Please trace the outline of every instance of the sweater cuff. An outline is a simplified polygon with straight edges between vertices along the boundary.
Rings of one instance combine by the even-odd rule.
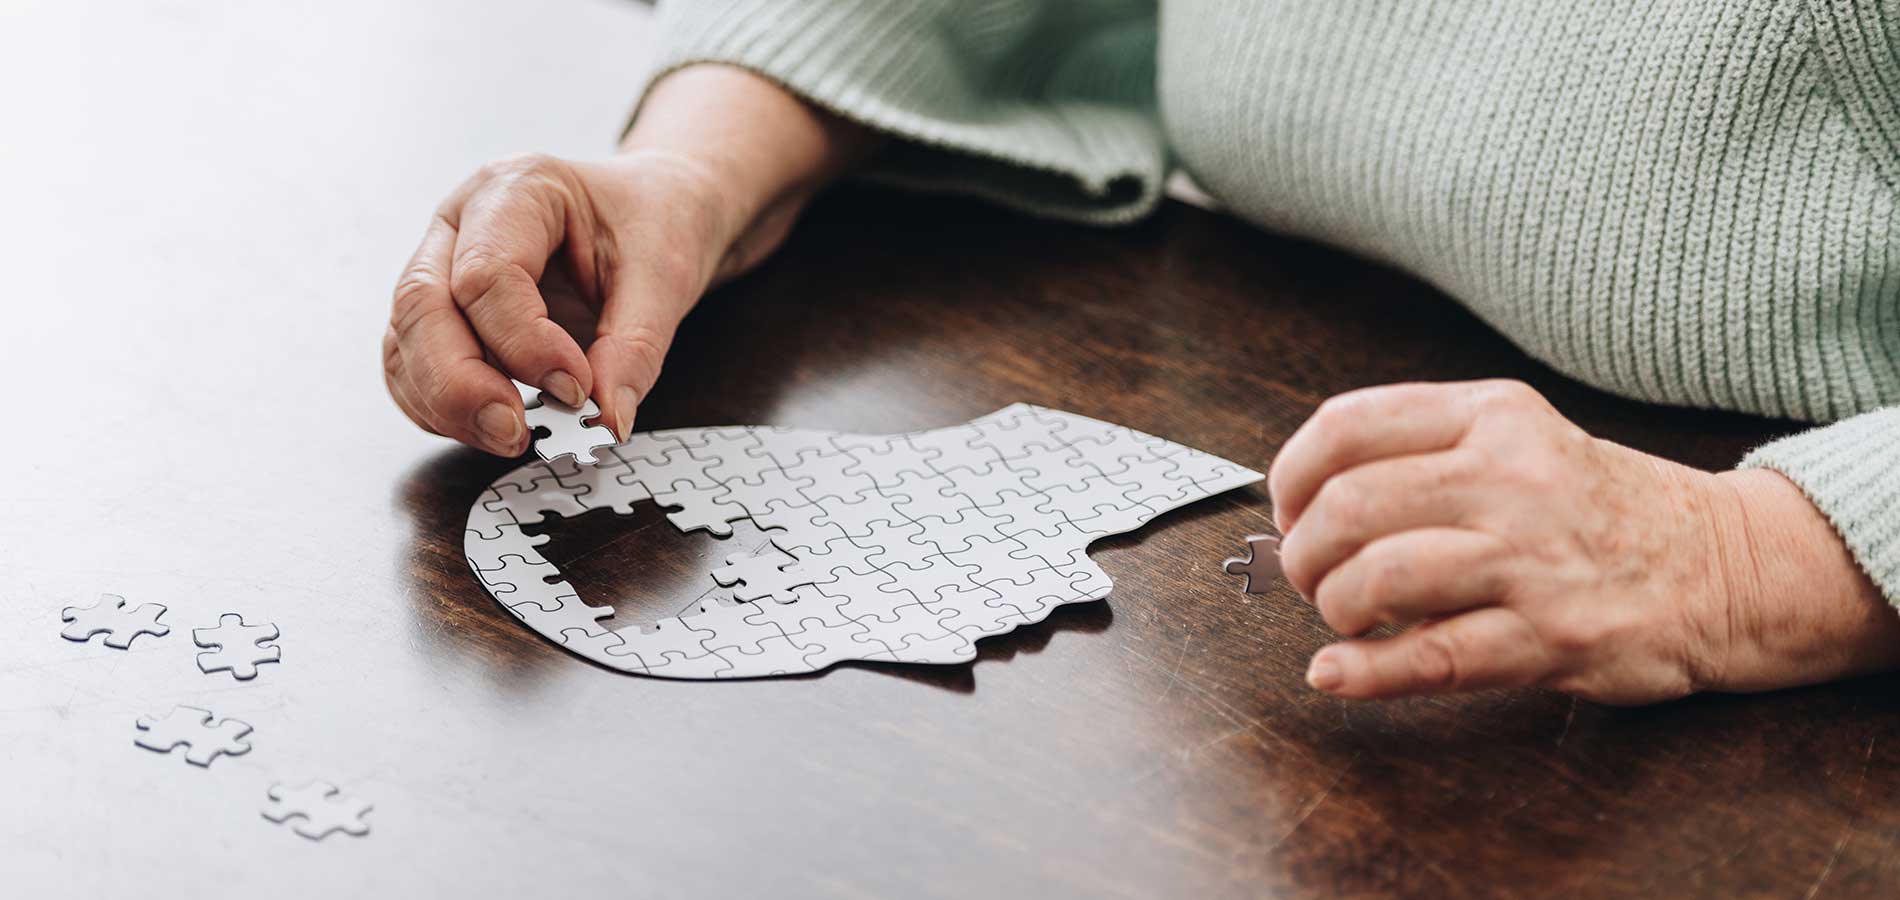
[[[1132,17],[1043,30],[1013,22],[998,29],[963,21],[956,4],[939,0],[832,0],[792,3],[781,0],[689,0],[661,5],[659,54],[640,94],[662,75],[693,63],[712,62],[742,67],[777,82],[814,105],[901,139],[863,173],[873,179],[921,189],[972,194],[1039,215],[1098,224],[1120,224],[1152,211],[1160,197],[1168,159],[1154,104],[1155,31],[1152,17]]]
[[[1749,453],[1739,465],[1743,468],[1767,468],[1781,473],[1799,486],[1840,535],[1855,559],[1889,601],[1900,605],[1900,408],[1891,406],[1766,444]]]

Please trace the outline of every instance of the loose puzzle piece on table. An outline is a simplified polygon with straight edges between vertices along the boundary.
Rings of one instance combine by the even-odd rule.
[[[977,639],[1043,620],[1058,605],[1102,598],[1112,585],[1084,550],[1096,538],[1133,530],[1164,511],[1262,479],[1261,475],[1220,458],[1113,424],[1019,403],[959,426],[899,435],[870,436],[772,427],[691,428],[642,433],[603,451],[594,465],[571,459],[530,462],[495,481],[470,508],[463,551],[486,591],[517,618],[572,652],[618,670],[668,678],[729,678],[812,672],[846,659],[953,664],[974,658]],[[709,570],[707,588],[730,586],[733,596],[710,598],[685,615],[648,622],[613,620],[613,607],[586,603],[537,549],[549,536],[527,534],[522,526],[603,508],[628,513],[643,500],[680,508],[669,517],[677,527],[731,534],[730,522],[746,518],[772,535],[770,544]]]
[[[169,627],[158,621],[167,608],[158,604],[142,604],[132,608],[122,596],[103,593],[98,602],[89,607],[68,607],[62,610],[62,620],[69,623],[62,632],[63,638],[84,643],[96,634],[107,634],[103,644],[118,649],[128,649],[132,641],[142,633],[160,637],[169,633]]]
[[[1231,558],[1224,561],[1223,570],[1228,574],[1245,576],[1244,590],[1248,593],[1265,593],[1273,581],[1283,575],[1279,554],[1279,538],[1271,535],[1251,535],[1246,538],[1249,556],[1242,558]]]
[[[181,745],[187,747],[183,757],[191,764],[207,768],[218,755],[242,755],[251,749],[250,743],[242,739],[253,730],[249,724],[233,719],[220,719],[213,723],[214,714],[207,710],[186,706],[176,706],[166,717],[157,719],[147,716],[140,717],[135,722],[138,732],[133,741],[139,746],[165,754]]]
[[[366,835],[371,827],[362,819],[373,807],[371,803],[345,795],[335,785],[322,781],[312,781],[292,788],[282,784],[274,784],[267,790],[270,801],[261,811],[264,818],[280,824],[293,819],[292,829],[299,835],[314,840],[319,840],[336,831],[356,836]]]
[[[595,401],[590,398],[579,408],[566,405],[551,395],[515,381],[525,408],[525,423],[531,430],[548,432],[534,439],[533,446],[538,456],[547,461],[553,461],[570,454],[583,463],[597,462],[599,449],[615,443],[614,433],[604,425],[586,425],[585,421],[600,416],[600,411]]]
[[[196,655],[197,663],[202,672],[209,674],[220,671],[230,671],[237,680],[248,680],[257,676],[257,664],[280,662],[281,648],[271,643],[280,637],[279,630],[275,624],[247,625],[240,614],[226,613],[221,615],[217,627],[192,629],[193,641],[198,647],[210,650]]]

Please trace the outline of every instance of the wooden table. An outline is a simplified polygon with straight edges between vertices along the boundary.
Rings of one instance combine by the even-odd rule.
[[[1250,598],[1217,565],[1269,519],[1260,488],[1201,502],[1092,549],[1116,583],[1112,596],[982,644],[978,663],[952,667],[848,664],[817,676],[720,684],[659,681],[607,672],[547,644],[496,607],[461,563],[463,513],[481,486],[510,465],[414,432],[381,394],[376,350],[391,282],[435,198],[482,159],[520,148],[595,154],[608,143],[638,69],[647,12],[614,2],[378,4],[363,0],[293,14],[248,6],[28,4],[0,31],[7,292],[0,370],[13,386],[0,534],[0,891],[10,896],[1387,896],[1871,896],[1900,884],[1900,755],[1895,678],[1616,711],[1535,690],[1373,705],[1338,702],[1303,687],[1303,663],[1330,635],[1313,610],[1285,590]],[[642,426],[760,423],[881,432],[953,424],[1019,399],[1113,420],[1260,468],[1320,400],[1343,389],[1403,379],[1525,377],[1593,432],[1695,464],[1719,468],[1785,424],[1637,406],[1575,385],[1538,366],[1431,288],[1359,260],[1172,203],[1145,225],[1113,232],[1047,225],[962,202],[849,188],[824,201],[763,271],[709,298],[684,327]],[[550,552],[588,597],[625,597],[623,616],[678,602],[690,564],[723,546],[665,528],[650,507],[627,519],[597,513],[558,527]],[[254,724],[255,750],[202,770],[132,747],[133,718],[180,702]],[[315,775],[374,800],[371,835],[309,843],[258,817],[268,784]],[[281,625],[284,661],[248,684],[196,671],[188,631],[229,610]],[[105,592],[167,605],[172,634],[119,651],[60,640],[59,609]]]

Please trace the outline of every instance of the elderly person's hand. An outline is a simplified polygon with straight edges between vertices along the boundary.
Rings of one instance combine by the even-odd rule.
[[[1765,690],[1890,668],[1900,659],[1900,620],[1857,566],[1831,527],[1794,484],[1768,470],[1707,473],[1590,437],[1520,382],[1393,385],[1356,391],[1331,399],[1288,441],[1269,474],[1286,576],[1336,631],[1353,638],[1318,651],[1306,676],[1315,687],[1344,697],[1374,698],[1519,685],[1543,685],[1603,703],[1630,704],[1666,700],[1699,690]],[[1362,636],[1381,625],[1416,626],[1378,639]]]
[[[869,149],[872,139],[860,129],[816,112],[777,86],[737,69],[696,65],[667,76],[651,92],[619,155],[602,162],[576,162],[526,155],[485,166],[443,201],[397,285],[382,352],[387,387],[400,409],[422,428],[498,454],[518,455],[529,443],[521,399],[507,377],[540,387],[571,406],[595,398],[604,423],[625,439],[641,400],[653,386],[678,323],[708,286],[755,265],[780,243],[798,212],[817,188]],[[551,262],[565,264],[592,312],[591,328],[574,335],[551,318],[539,285]]]

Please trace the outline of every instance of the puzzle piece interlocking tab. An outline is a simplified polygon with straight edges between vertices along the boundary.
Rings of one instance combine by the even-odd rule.
[[[496,481],[471,507],[463,547],[471,568],[494,598],[530,627],[576,654],[622,671],[672,678],[729,678],[817,671],[845,659],[954,663],[974,658],[976,640],[1044,619],[1057,606],[1102,598],[1112,584],[1085,552],[1090,541],[1139,527],[1164,511],[1262,479],[1259,473],[1161,438],[1073,414],[1018,403],[962,425],[898,435],[861,435],[772,427],[687,428],[638,434],[600,454],[595,464],[532,462]],[[731,523],[745,518],[770,534],[770,545],[731,555],[707,572],[706,599],[654,623],[614,619],[612,607],[586,604],[537,549],[548,537],[523,533],[522,524],[604,508],[623,513],[648,500],[678,509],[669,517],[677,527],[730,535]]]
[[[1279,538],[1272,535],[1251,535],[1246,538],[1249,556],[1226,559],[1223,564],[1223,571],[1228,574],[1245,576],[1244,591],[1253,594],[1266,593],[1274,580],[1284,575],[1279,556]]]

